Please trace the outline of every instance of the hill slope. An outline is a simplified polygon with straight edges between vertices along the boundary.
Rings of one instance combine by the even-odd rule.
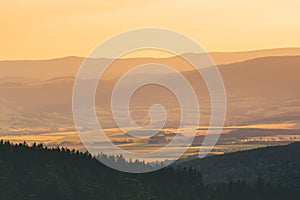
[[[276,146],[236,152],[222,155],[208,157],[201,159],[196,159],[181,163],[179,166],[189,166],[200,171],[201,171],[204,181],[212,183],[220,182],[233,181],[241,179],[251,182],[255,181],[259,176],[270,182],[280,184],[286,183],[287,184],[297,184],[300,189],[300,142],[296,142],[285,146]]]
[[[300,95],[299,91],[300,80],[298,75],[300,72],[300,56],[285,56],[283,57],[272,57],[260,58],[232,64],[219,66],[223,78],[228,99],[227,119],[226,124],[229,125],[263,123],[277,123],[292,122],[299,123],[300,112]],[[0,132],[7,133],[11,130],[23,128],[45,128],[50,127],[57,128],[73,126],[72,111],[72,91],[74,80],[69,77],[64,77],[38,82],[34,84],[22,83],[24,84],[8,83],[4,83],[0,84],[0,107],[2,112],[0,114]],[[144,111],[148,111],[148,106],[159,103],[171,108],[178,108],[178,104],[177,99],[161,87],[143,87],[142,92],[137,92],[132,99],[133,104],[138,105],[143,105],[137,114],[134,113],[134,118],[141,120],[145,117]],[[96,101],[99,113],[101,113],[101,123],[102,127],[114,127],[110,109],[111,93],[117,80],[104,80],[98,88],[96,96]],[[205,84],[199,75],[193,71],[188,71],[183,73],[194,87],[197,94],[199,94],[199,103],[201,106],[201,121],[204,125],[210,118],[210,99]],[[156,75],[156,79],[167,79],[171,82],[177,82],[172,79],[173,75]],[[177,118],[171,119],[166,125],[173,126],[176,122]],[[169,116],[176,116],[176,111],[169,109]],[[135,81],[135,76],[131,79]]]
[[[248,199],[297,199],[299,193],[291,187],[284,187],[281,185],[266,184],[262,179],[258,179],[254,184],[249,185],[241,181],[228,184],[221,184],[214,187],[207,187],[202,182],[201,174],[193,170],[166,168],[155,172],[144,174],[129,174],[118,172],[103,165],[89,155],[64,149],[49,149],[45,148],[41,145],[35,145],[29,148],[26,144],[12,145],[10,143],[1,141],[0,144],[0,199],[99,199],[141,199],[145,200],[150,199],[196,199],[225,200],[229,199],[233,200]],[[299,144],[294,144],[285,148],[292,149],[297,148],[299,151]],[[231,162],[235,162],[236,154],[230,154]],[[262,150],[261,152],[268,151],[269,149]],[[277,151],[273,151],[274,157]],[[212,157],[209,159],[215,159],[218,157]]]

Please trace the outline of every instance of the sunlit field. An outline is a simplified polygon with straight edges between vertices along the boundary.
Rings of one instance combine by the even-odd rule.
[[[41,143],[49,147],[62,147],[79,150],[84,152],[86,149],[80,140],[77,132],[74,131],[62,132],[38,133],[18,134],[2,135],[0,139],[14,143],[23,143],[24,141],[30,145],[34,143]],[[297,134],[262,136],[257,137],[249,136],[243,139],[237,139],[233,141],[224,141],[221,139],[209,154],[211,155],[215,155],[244,150],[262,147],[289,143],[295,141],[300,141],[300,132]],[[130,152],[140,153],[153,152],[166,145],[172,138],[172,136],[168,136],[168,133],[172,133],[176,129],[167,129],[163,130],[166,134],[167,142],[158,142],[150,143],[148,138],[135,138],[124,133],[116,128],[104,129],[106,135],[114,144],[123,149]],[[285,123],[283,124],[264,124],[243,126],[225,127],[223,130],[220,138],[231,133],[231,131],[244,129],[247,130],[250,128],[266,130],[278,130],[296,130],[296,134],[298,129],[295,129],[295,125],[291,123]],[[203,146],[200,144],[194,144],[187,148],[187,149],[182,157],[194,156],[198,154],[200,148],[209,148]],[[196,131],[198,136],[205,136],[208,127],[198,127],[200,128]],[[149,158],[148,161],[161,161],[162,158]],[[101,143],[93,146],[101,152]],[[171,147],[166,150],[170,155],[175,149]],[[185,148],[187,147],[179,144],[177,150],[180,148]],[[116,153],[112,152],[110,153],[113,155]],[[91,143],[90,145],[95,145]]]

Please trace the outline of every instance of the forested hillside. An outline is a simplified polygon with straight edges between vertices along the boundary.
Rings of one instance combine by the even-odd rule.
[[[180,169],[169,167],[155,172],[143,174],[129,174],[116,171],[103,165],[97,160],[87,153],[81,153],[77,151],[61,148],[51,149],[47,148],[42,145],[34,145],[30,147],[25,143],[16,145],[1,141],[0,146],[0,200],[11,199],[93,199],[139,199],[143,200],[152,199],[201,199],[206,200],[239,199],[297,199],[299,194],[295,188],[277,184],[267,183],[259,177],[253,184],[248,184],[243,181],[238,181],[209,186],[202,182],[201,172],[185,168]]]
[[[201,159],[190,160],[186,162],[183,162],[177,166],[191,167],[199,171],[203,174],[203,180],[208,183],[228,182],[229,181],[244,180],[250,183],[256,181],[258,177],[260,177],[269,182],[276,184],[286,184],[295,185],[300,188],[300,142],[295,142],[288,145],[280,146],[275,146],[243,151],[208,157]]]

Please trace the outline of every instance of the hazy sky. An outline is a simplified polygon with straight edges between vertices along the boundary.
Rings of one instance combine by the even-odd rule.
[[[34,59],[60,57],[73,55],[78,56],[85,56],[101,42],[113,35],[120,32],[140,27],[161,27],[175,30],[193,38],[208,51],[234,51],[283,47],[300,47],[300,0],[226,0],[153,0],[149,1],[143,0],[39,0],[0,0],[0,25],[1,29],[0,36],[0,59]]]

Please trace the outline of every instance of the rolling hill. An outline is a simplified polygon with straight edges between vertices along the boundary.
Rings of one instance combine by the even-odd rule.
[[[300,80],[298,75],[300,72],[300,56],[281,56],[277,57],[272,57],[258,58],[241,62],[218,66],[223,78],[228,99],[227,118],[226,125],[239,125],[263,123],[281,123],[290,122],[295,124],[299,129],[300,105],[300,96],[299,90]],[[0,83],[0,105],[1,111],[0,115],[1,133],[7,133],[11,130],[26,129],[73,127],[71,108],[72,97],[73,77],[68,76],[66,77],[58,77],[47,80],[30,83],[16,83],[10,82]],[[180,110],[173,109],[178,107],[178,103],[174,96],[162,88],[148,86],[150,87],[144,87],[142,92],[137,92],[133,97],[132,102],[140,108],[137,112],[133,114],[133,117],[143,123],[147,114],[148,107],[154,103],[159,103],[167,105],[170,119],[166,125],[170,127],[177,123],[176,113]],[[116,125],[111,121],[110,100],[111,92],[117,79],[117,78],[102,81],[96,95],[96,101],[99,117],[104,127],[113,127]],[[182,73],[191,83],[198,94],[201,109],[202,123],[204,125],[208,123],[210,112],[210,105],[209,98],[205,84],[199,75],[193,71],[186,71]],[[173,77],[170,73],[161,75],[156,75],[156,79],[167,79],[172,81]],[[136,75],[132,75],[132,80],[135,80]]]
[[[13,145],[8,142],[0,141],[0,198],[4,200],[11,199],[120,199],[145,200],[175,199],[208,200],[226,200],[255,199],[260,200],[267,199],[282,200],[280,199],[294,200],[298,198],[299,192],[294,185],[282,184],[275,182],[266,182],[263,178],[259,178],[251,184],[242,181],[228,182],[212,186],[202,182],[201,173],[191,169],[167,168],[154,172],[143,174],[129,174],[116,171],[105,166],[92,157],[87,153],[81,153],[77,151],[60,148],[51,149],[35,144],[30,147],[26,143]],[[294,167],[293,171],[287,171],[286,177],[294,176],[293,172],[298,169],[299,173],[299,160],[291,160],[291,158],[300,158],[294,155],[295,151],[299,152],[299,144],[292,144],[288,146],[255,150],[257,155],[261,155],[243,159],[255,163],[259,166],[263,163],[270,161],[270,158],[263,156],[270,156],[274,159],[282,150],[287,157],[278,157],[273,164],[268,164],[276,170]],[[252,151],[225,155],[226,159],[220,160],[220,157],[214,156],[200,161],[209,165],[213,162],[218,163],[223,160],[226,165],[226,170],[230,170],[243,155],[252,155]],[[268,168],[260,168],[261,171],[256,173],[254,165],[246,165],[247,169],[253,172],[253,175],[259,175],[259,173],[273,173],[270,171],[262,171]],[[202,174],[205,176],[207,171],[203,170]],[[234,173],[235,177],[244,178]]]
[[[68,56],[70,57],[48,59],[50,60],[4,60],[0,61],[0,82],[21,82],[25,83],[44,80],[53,79],[51,78],[70,76],[75,77],[77,71],[84,60],[83,57]],[[270,49],[239,52],[212,52],[210,55],[217,65],[222,65],[234,63],[262,57],[283,56],[300,56],[300,48],[281,48],[277,49]],[[186,67],[182,61],[178,56],[167,58],[136,58],[118,59],[110,66],[114,69],[108,71],[107,75],[109,79],[116,77],[124,73],[124,71],[134,66],[141,64],[158,62],[159,63],[177,67],[179,71],[185,71]],[[92,59],[99,63],[105,63],[111,59],[100,58]],[[191,54],[188,56],[194,57],[197,55]]]
[[[271,183],[284,184],[291,184],[300,189],[300,141],[283,146],[275,146],[243,151],[235,152],[222,155],[212,156],[201,159],[194,159],[179,163],[178,166],[181,167],[185,166],[187,167],[191,167],[201,172],[204,181],[211,184],[223,182],[242,180],[249,182],[254,182],[259,176]]]

